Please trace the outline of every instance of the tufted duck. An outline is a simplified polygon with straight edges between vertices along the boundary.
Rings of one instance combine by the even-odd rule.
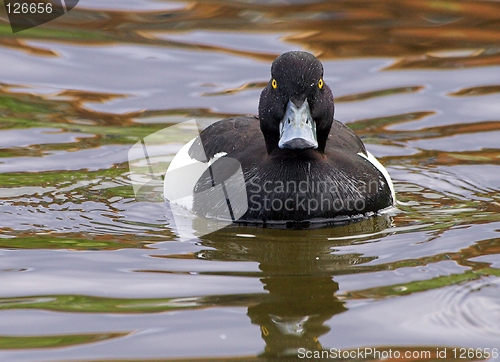
[[[191,158],[212,165],[196,182],[191,207],[196,214],[216,218],[227,209],[227,204],[218,197],[206,197],[206,193],[214,189],[214,170],[222,167],[229,175],[239,168],[244,179],[236,192],[246,198],[245,208],[233,221],[244,223],[303,223],[315,222],[326,223],[360,218],[373,215],[395,204],[395,195],[391,179],[387,171],[366,149],[359,137],[343,124],[334,119],[334,99],[330,89],[323,79],[323,67],[320,61],[310,53],[299,51],[283,53],[272,64],[270,81],[261,93],[259,107],[259,117],[252,116],[227,118],[211,125],[186,147]],[[224,159],[236,160],[236,163],[222,163]],[[204,191],[204,197],[196,197]]]

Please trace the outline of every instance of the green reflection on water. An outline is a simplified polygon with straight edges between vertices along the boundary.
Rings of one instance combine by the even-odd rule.
[[[197,297],[175,298],[141,298],[134,299],[97,297],[81,295],[60,295],[19,297],[11,298],[0,298],[0,310],[23,309],[38,309],[62,312],[97,313],[133,314],[144,313],[159,313],[168,311],[198,308],[203,308],[214,305],[221,306],[246,306],[254,304],[262,298],[265,294],[230,295]]]
[[[0,350],[19,349],[51,348],[65,347],[69,346],[108,340],[125,336],[128,334],[126,333],[106,333],[104,334],[74,334],[35,336],[0,336]]]
[[[345,293],[344,297],[351,299],[381,299],[386,297],[395,296],[407,295],[439,288],[479,279],[486,276],[500,276],[500,269],[486,268],[474,271],[467,271],[462,274],[455,274],[447,276],[443,276],[423,281],[418,281],[394,285],[367,289],[364,290],[352,291]]]
[[[74,27],[72,32],[70,28],[64,29],[60,29],[43,26],[25,30],[19,33],[13,34],[11,27],[7,24],[0,24],[0,36],[4,37],[21,38],[50,39],[55,39],[75,41],[82,40],[102,40],[100,41],[110,40],[110,37],[103,33],[97,32],[94,30],[85,30]]]
[[[99,238],[99,236],[89,236],[86,238],[76,236],[72,237],[56,237],[52,235],[34,235],[32,236],[18,236],[14,238],[0,238],[0,248],[13,249],[45,249],[43,250],[58,249],[87,250],[114,250],[126,248],[140,248],[149,243],[144,237],[137,237],[134,239],[119,237],[114,237]]]
[[[30,114],[31,113],[35,114],[44,113],[51,113],[50,105],[47,104],[45,105],[41,103],[38,104],[34,102],[27,102],[20,97],[1,95],[0,98],[0,111],[5,112],[11,112],[19,116],[26,113]],[[5,120],[2,124],[2,129],[9,128],[5,126]]]

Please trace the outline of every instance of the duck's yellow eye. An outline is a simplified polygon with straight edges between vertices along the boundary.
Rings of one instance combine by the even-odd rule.
[[[318,88],[321,89],[322,89],[322,88],[324,84],[324,82],[321,78],[318,82]]]
[[[277,81],[274,79],[273,78],[271,84],[274,90],[275,89],[277,88]]]

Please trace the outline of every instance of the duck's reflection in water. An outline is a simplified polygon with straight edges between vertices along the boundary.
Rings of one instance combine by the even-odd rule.
[[[264,289],[269,292],[269,297],[258,304],[248,308],[248,315],[253,323],[259,325],[261,329],[261,334],[266,343],[265,355],[297,355],[298,348],[304,348],[308,350],[322,350],[318,337],[328,332],[329,328],[325,326],[324,322],[333,316],[346,310],[342,302],[335,297],[335,293],[338,289],[338,284],[329,276],[319,277],[300,275],[274,276],[269,276],[261,279],[264,285]],[[290,268],[290,272],[300,272],[300,268]]]
[[[324,323],[333,316],[347,310],[343,302],[335,296],[340,286],[333,279],[334,275],[354,272],[353,266],[367,262],[373,259],[351,254],[340,255],[332,253],[336,246],[349,244],[360,239],[348,236],[369,234],[386,229],[392,223],[388,216],[380,216],[340,227],[303,230],[288,230],[264,229],[235,226],[220,230],[202,238],[202,245],[215,249],[202,251],[204,259],[232,261],[254,261],[259,263],[261,282],[266,293],[253,298],[248,307],[248,315],[252,323],[260,326],[261,335],[266,344],[264,356],[297,356],[299,349],[322,350],[319,338],[330,330]]]

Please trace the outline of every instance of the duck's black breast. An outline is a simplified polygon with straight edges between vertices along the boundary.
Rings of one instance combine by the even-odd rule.
[[[333,122],[325,152],[321,153],[314,149],[296,150],[276,148],[271,154],[267,153],[263,135],[257,117],[235,117],[218,122],[204,130],[197,141],[199,147],[191,147],[190,156],[204,162],[204,155],[199,152],[201,141],[205,155],[209,159],[221,153],[236,160],[240,163],[244,178],[248,204],[248,209],[238,222],[296,222],[333,219],[343,216],[355,216],[377,211],[391,205],[392,201],[389,187],[384,177],[377,168],[358,153],[366,154],[366,150],[360,139],[348,128],[338,121]],[[193,207],[195,212],[205,215],[216,215],[218,211],[224,212],[226,206],[215,198],[212,204],[209,198],[203,198],[203,202],[198,202],[195,197]],[[210,173],[206,172],[200,179],[194,191],[205,190],[213,183]]]

